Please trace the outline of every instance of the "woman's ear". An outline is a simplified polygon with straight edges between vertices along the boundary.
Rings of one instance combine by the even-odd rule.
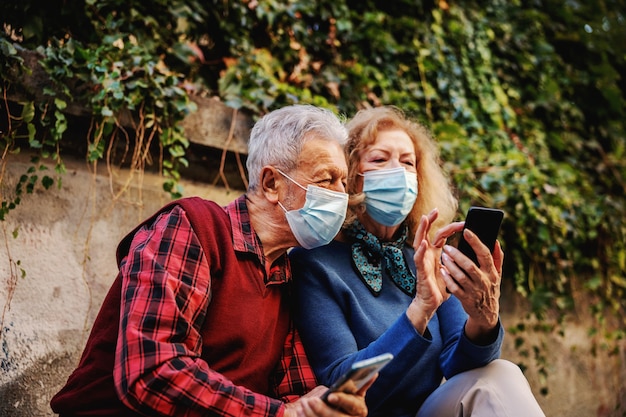
[[[269,166],[262,167],[260,178],[260,182],[262,191],[267,200],[273,203],[277,203],[279,199],[278,196],[278,183],[281,181],[277,181],[277,177],[280,175],[277,170],[273,167]]]

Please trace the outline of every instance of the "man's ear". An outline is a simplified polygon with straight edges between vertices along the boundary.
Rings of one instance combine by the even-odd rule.
[[[269,166],[262,167],[260,178],[260,183],[262,191],[265,196],[270,202],[277,203],[279,199],[278,196],[278,185],[280,181],[277,181],[279,174],[277,170],[273,167]]]

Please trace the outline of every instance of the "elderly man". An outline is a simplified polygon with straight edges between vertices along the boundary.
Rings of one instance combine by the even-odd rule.
[[[225,207],[196,197],[182,199],[166,205],[123,239],[117,250],[119,273],[100,310],[78,367],[69,378],[66,385],[51,401],[52,410],[63,416],[363,416],[367,414],[363,391],[354,394],[332,393],[326,403],[320,399],[324,387],[317,387],[297,333],[292,324],[289,306],[291,273],[286,251],[293,246],[312,248],[328,243],[338,232],[345,217],[347,202],[345,191],[347,168],[342,148],[347,136],[343,125],[332,112],[311,106],[295,105],[271,112],[256,123],[251,133],[247,163],[249,182],[247,193]]]

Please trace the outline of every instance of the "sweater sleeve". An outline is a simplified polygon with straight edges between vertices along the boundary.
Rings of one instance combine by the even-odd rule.
[[[457,297],[452,296],[437,309],[443,343],[443,348],[439,359],[444,375],[448,379],[457,374],[470,369],[481,367],[500,357],[501,348],[504,336],[504,331],[499,319],[498,322],[498,331],[496,339],[488,345],[478,345],[471,342],[465,334],[464,327],[468,317]]]

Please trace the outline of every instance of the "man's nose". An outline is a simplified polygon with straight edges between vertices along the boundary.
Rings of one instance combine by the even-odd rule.
[[[332,185],[331,189],[334,191],[341,192],[345,193],[346,191],[344,184],[340,181],[338,181],[338,182]]]

